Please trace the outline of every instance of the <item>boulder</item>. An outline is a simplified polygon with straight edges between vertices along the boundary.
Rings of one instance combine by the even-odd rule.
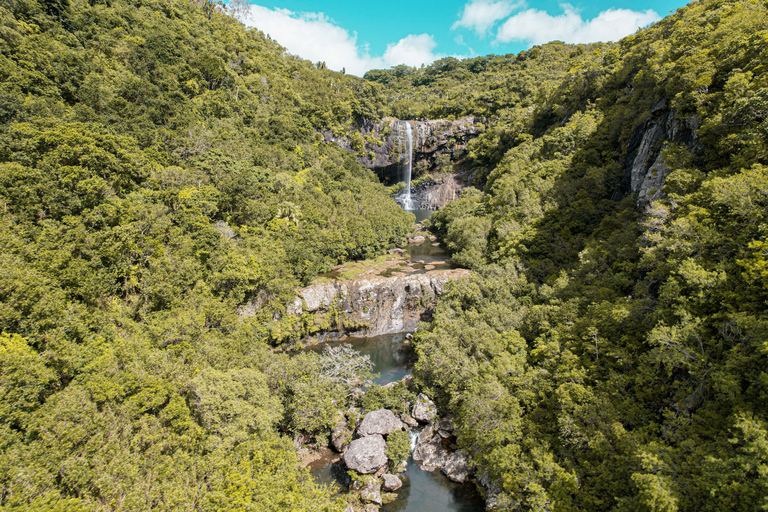
[[[343,456],[343,461],[348,468],[362,474],[370,474],[375,472],[386,464],[388,460],[386,453],[386,443],[383,437],[379,434],[375,434],[352,441],[347,448]]]
[[[370,483],[361,491],[360,497],[365,501],[369,503],[373,503],[380,506],[383,505],[383,501],[380,490],[381,489],[380,485],[377,481],[376,483]]]
[[[444,418],[437,422],[435,426],[436,431],[444,438],[448,438],[452,436],[455,429],[453,422],[451,418]]]
[[[390,474],[384,474],[382,478],[383,480],[383,484],[382,488],[386,491],[395,491],[402,487],[402,481],[398,476]]]
[[[457,450],[446,457],[445,463],[442,467],[442,472],[451,480],[458,483],[462,483],[466,481],[471,471],[469,461],[467,455],[461,450]]]
[[[379,409],[366,414],[357,429],[358,436],[362,437],[379,434],[380,435],[386,435],[394,431],[403,429],[403,424],[394,414],[391,410],[385,409]]]
[[[406,413],[405,413],[401,415],[401,419],[405,425],[406,424],[409,428],[417,428],[419,424],[413,417]]]
[[[436,416],[437,412],[435,404],[424,393],[420,393],[413,407],[412,416],[418,421],[424,423],[428,422]]]
[[[416,446],[413,453],[413,457],[414,461],[420,462],[421,470],[430,471],[443,467],[450,453],[443,443],[443,439],[435,429],[433,425],[429,425],[422,430],[417,439]]]
[[[334,429],[331,434],[331,443],[335,450],[342,454],[352,438],[352,433],[349,429],[346,424],[341,425],[337,425]]]

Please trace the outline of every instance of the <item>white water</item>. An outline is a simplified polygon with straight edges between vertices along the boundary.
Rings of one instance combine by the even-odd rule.
[[[421,430],[415,431],[417,430],[412,430],[414,431],[409,431],[410,443],[410,451],[412,454],[417,445],[418,437],[421,431]]]
[[[401,144],[404,144],[405,150],[401,157],[401,168],[405,183],[405,188],[403,192],[400,196],[400,200],[405,210],[413,210],[413,203],[411,199],[412,152],[412,128],[409,122],[400,120],[397,124],[397,129]]]

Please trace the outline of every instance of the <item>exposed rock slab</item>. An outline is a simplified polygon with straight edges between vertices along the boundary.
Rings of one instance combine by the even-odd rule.
[[[315,284],[299,290],[299,295],[287,308],[287,313],[298,316],[305,312],[314,315],[327,315],[332,307],[343,319],[340,325],[333,325],[329,328],[354,336],[373,336],[414,330],[424,313],[433,308],[438,298],[442,293],[447,282],[468,276],[471,272],[466,269],[433,270],[422,274],[387,277],[377,276],[352,280],[339,280]]]
[[[673,142],[681,144],[690,150],[694,150],[698,140],[697,131],[701,122],[695,114],[685,119],[679,119],[676,112],[670,109],[666,99],[660,99],[652,106],[650,119],[635,127],[630,137],[625,164],[626,174],[621,187],[628,193],[638,195],[638,204],[646,204],[662,196],[664,182],[670,170],[663,160],[662,152],[669,142]]]
[[[342,458],[346,466],[350,469],[362,474],[373,474],[387,463],[388,459],[386,455],[386,443],[384,439],[381,435],[376,434],[358,439],[351,442],[347,448]]]
[[[403,424],[395,415],[391,410],[385,409],[379,409],[366,414],[357,429],[358,436],[363,437],[378,434],[383,436],[395,431],[403,429]]]

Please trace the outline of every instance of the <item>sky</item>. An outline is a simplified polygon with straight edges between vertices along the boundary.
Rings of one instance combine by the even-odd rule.
[[[615,41],[662,18],[687,2],[680,0],[651,0],[641,3],[628,0],[595,0],[564,3],[548,0],[409,0],[363,1],[251,0],[249,11],[240,17],[248,27],[255,27],[268,34],[291,53],[314,62],[324,61],[329,69],[361,76],[370,69],[384,69],[401,64],[417,67],[448,56],[467,58],[492,54],[517,53],[534,45],[556,40],[572,43]]]

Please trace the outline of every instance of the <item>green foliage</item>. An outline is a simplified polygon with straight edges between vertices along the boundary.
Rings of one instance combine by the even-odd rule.
[[[764,109],[766,6],[760,2],[703,1],[687,5],[659,23],[613,45],[545,45],[517,55],[491,58],[475,77],[464,78],[477,93],[488,95],[493,87],[479,87],[516,68],[518,86],[505,89],[507,104],[493,106],[495,125],[469,145],[469,162],[484,190],[466,189],[462,197],[434,214],[429,221],[458,261],[478,271],[472,278],[449,285],[430,324],[418,332],[414,376],[440,406],[456,415],[460,445],[499,490],[495,497],[503,510],[756,510],[766,507],[762,446],[768,414],[765,399],[766,272],[767,150]],[[693,137],[676,137],[658,150],[669,172],[658,199],[647,204],[627,195],[632,159],[627,150],[631,139],[646,130],[657,100],[666,99],[676,126],[697,129]],[[442,75],[434,69],[388,82],[394,91],[409,91],[416,105],[451,97],[439,115],[483,111],[462,105],[473,96],[458,84],[465,61]]]
[[[387,436],[386,445],[387,443],[386,452],[389,462],[390,469],[394,469],[398,467],[404,462],[406,462],[410,454],[411,441],[408,433],[403,430],[396,430]]]
[[[258,30],[246,28],[213,2],[151,1],[6,1],[0,8],[0,250],[4,264],[0,285],[0,506],[12,510],[340,510],[341,505],[299,468],[290,438],[299,431],[323,438],[335,424],[337,410],[347,407],[348,389],[324,375],[316,358],[303,368],[268,349],[267,344],[296,333],[280,334],[279,314],[297,287],[341,261],[378,255],[403,238],[413,223],[369,172],[336,145],[324,143],[319,131],[379,118],[380,90],[360,79],[324,70],[294,57]],[[249,319],[236,314],[240,307],[256,313]]]

